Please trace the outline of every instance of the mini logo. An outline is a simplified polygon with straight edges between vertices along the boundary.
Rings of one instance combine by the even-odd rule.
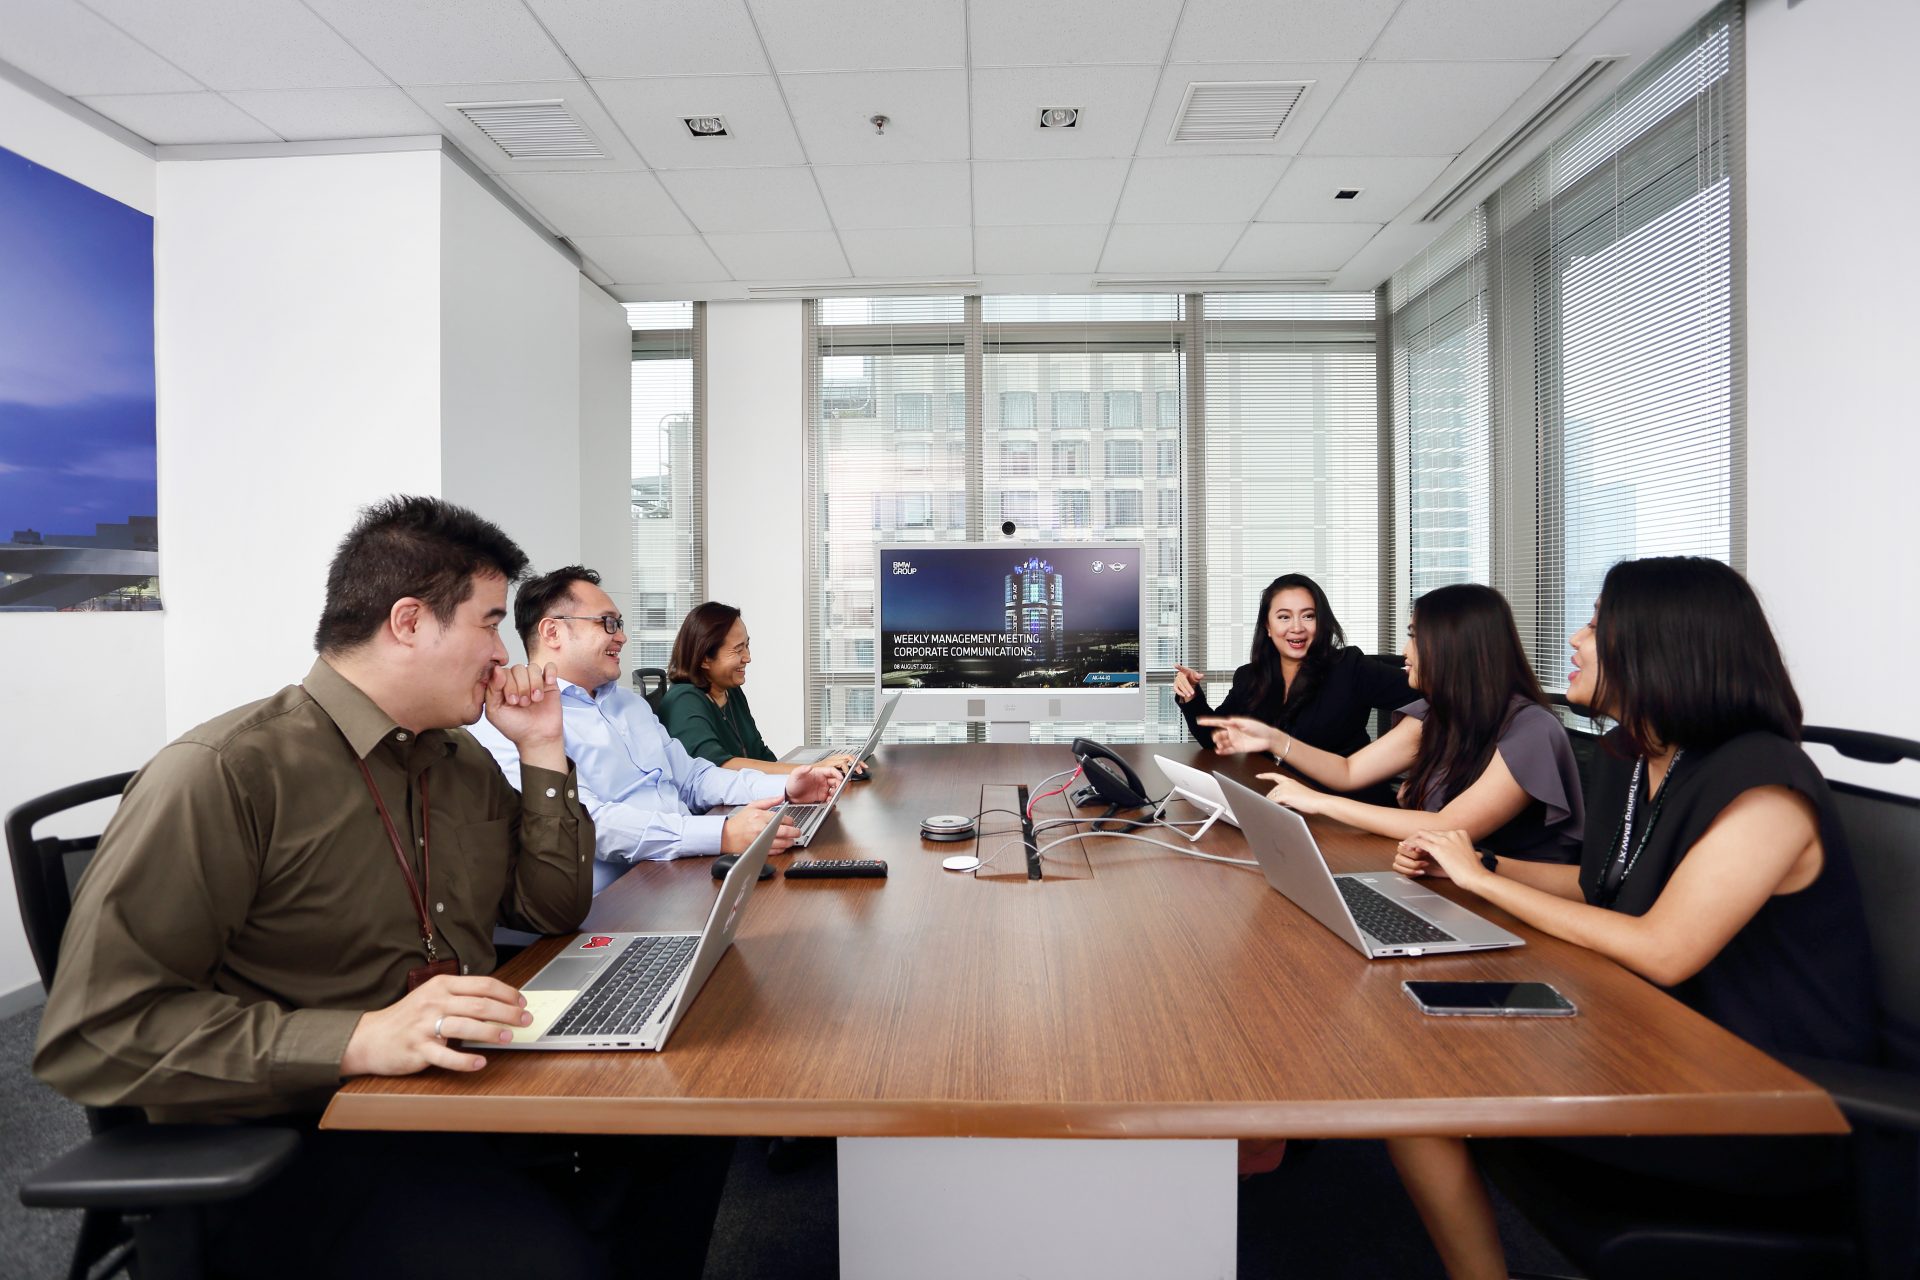
[[[581,949],[588,949],[605,948],[612,944],[613,938],[606,935],[594,935],[581,943]]]
[[[1124,563],[1110,562],[1107,567],[1115,572],[1123,571],[1127,566]]]
[[[893,575],[911,575],[916,573],[916,569],[910,562],[896,560],[891,562]]]

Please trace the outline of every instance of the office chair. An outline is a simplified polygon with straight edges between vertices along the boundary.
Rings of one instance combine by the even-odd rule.
[[[1912,927],[1920,917],[1920,800],[1845,782],[1830,782],[1859,877],[1886,1022],[1888,1065],[1870,1067],[1791,1055],[1781,1061],[1828,1090],[1852,1127],[1850,1185],[1823,1197],[1744,1198],[1650,1184],[1555,1149],[1523,1143],[1500,1143],[1488,1151],[1482,1168],[1540,1231],[1593,1280],[1653,1280],[1725,1273],[1763,1280],[1848,1276],[1911,1280],[1920,1273],[1920,1053],[1920,951]],[[1803,741],[1827,745],[1852,759],[1887,765],[1920,760],[1920,742],[1849,730],[1807,727]]]
[[[149,1125],[139,1108],[86,1108],[91,1138],[24,1180],[18,1196],[26,1207],[82,1210],[82,1222],[69,1272],[70,1280],[85,1278],[104,1260],[112,1259],[107,1275],[129,1266],[144,1280],[203,1275],[200,1207],[237,1198],[261,1186],[291,1159],[300,1141],[291,1130],[251,1126]],[[48,816],[121,794],[133,774],[122,773],[70,786],[24,803],[5,817],[5,835],[24,927],[44,986],[51,990],[63,933],[72,907],[72,889],[97,845],[98,837],[34,837],[34,828]]]
[[[1594,760],[1600,750],[1601,734],[1566,723],[1562,717],[1576,762],[1583,790],[1590,784]],[[1557,708],[1574,711],[1578,715],[1585,715],[1584,709],[1577,709],[1569,701],[1564,693],[1548,693],[1548,699]]]
[[[660,708],[668,683],[668,675],[664,669],[648,667],[635,669],[631,677],[634,688],[646,701],[651,709],[657,714]]]

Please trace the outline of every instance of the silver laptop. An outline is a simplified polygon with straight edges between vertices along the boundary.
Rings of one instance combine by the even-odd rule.
[[[1218,820],[1236,826],[1237,822],[1227,804],[1219,784],[1211,774],[1157,754],[1154,759],[1172,788],[1153,815],[1157,819],[1163,818],[1174,799],[1183,799],[1205,814],[1205,822],[1190,833],[1182,828],[1173,828],[1191,841],[1198,841]]]
[[[1226,799],[1260,867],[1271,886],[1370,959],[1437,954],[1521,946],[1524,940],[1411,880],[1392,871],[1332,874],[1303,817],[1234,780],[1216,773]]]
[[[794,842],[794,848],[807,846],[853,778],[853,771],[850,767],[843,775],[826,801],[809,805],[788,805],[785,809],[787,816],[800,830]],[[855,758],[857,762],[864,763],[873,756],[901,694],[896,693],[884,702],[868,737]],[[825,751],[817,760],[833,752]]]
[[[521,988],[534,1022],[516,1031],[511,1045],[466,1041],[468,1048],[660,1050],[733,941],[741,912],[753,891],[780,824],[771,820],[728,872],[703,930],[698,933],[582,933]]]

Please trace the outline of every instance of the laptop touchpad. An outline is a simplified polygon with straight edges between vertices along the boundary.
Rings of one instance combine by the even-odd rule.
[[[577,990],[585,987],[605,961],[604,957],[575,959],[556,959],[534,978],[525,984],[525,990]]]

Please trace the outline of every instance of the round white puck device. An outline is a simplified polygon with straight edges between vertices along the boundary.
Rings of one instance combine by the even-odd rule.
[[[944,859],[942,865],[945,870],[952,872],[969,872],[977,869],[981,864],[981,859],[968,855],[956,855]]]
[[[972,839],[975,829],[975,820],[970,816],[954,814],[935,814],[923,820],[921,831],[923,839],[938,842],[956,842]]]

